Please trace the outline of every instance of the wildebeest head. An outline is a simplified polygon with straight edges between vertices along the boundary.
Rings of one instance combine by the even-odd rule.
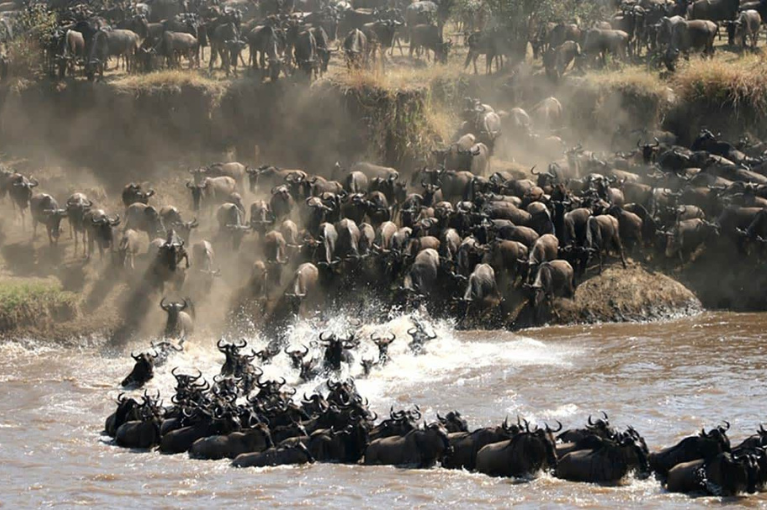
[[[250,227],[254,230],[262,233],[266,230],[266,226],[274,223],[275,219],[269,208],[268,204],[264,201],[259,201],[252,204],[250,208]]]
[[[122,200],[126,208],[127,207],[134,203],[139,203],[148,204],[149,198],[155,194],[155,190],[150,188],[148,191],[143,191],[141,184],[129,183],[124,188],[122,194]]]
[[[198,184],[194,182],[187,182],[186,185],[190,190],[192,195],[193,203],[193,208],[196,212],[200,210],[202,198],[204,193],[208,186],[208,180],[206,177],[202,182]]]
[[[121,382],[121,386],[125,387],[140,388],[154,377],[154,361],[157,354],[143,353],[136,355],[132,353],[131,356],[135,361],[134,367],[129,375]]]
[[[374,332],[371,336],[371,341],[377,345],[379,352],[379,364],[383,365],[387,363],[388,359],[388,349],[391,343],[396,339],[396,335],[392,333],[391,336],[382,337],[377,335]]]
[[[458,411],[449,411],[445,417],[440,416],[438,412],[437,415],[438,420],[445,428],[449,433],[462,432],[468,431],[468,424]]]
[[[32,189],[40,184],[34,177],[27,178],[18,174],[17,174],[16,178],[12,178],[13,191],[12,196],[17,205],[22,209],[25,209],[29,207],[29,203],[32,196]]]
[[[67,209],[52,209],[44,211],[47,226],[49,230],[51,236],[54,240],[58,240],[61,232],[60,223],[63,218],[68,216],[68,212]]]
[[[324,359],[326,367],[332,370],[341,370],[341,361],[348,361],[348,357],[346,351],[355,348],[358,344],[355,340],[353,335],[347,338],[339,337],[332,333],[326,336],[325,333],[321,333],[319,338],[321,344],[325,346],[325,352]]]
[[[437,50],[435,57],[438,62],[442,64],[446,65],[448,61],[448,57],[453,45],[452,39],[448,39],[448,40],[437,44],[435,49]]]
[[[162,298],[160,306],[168,315],[167,323],[170,325],[174,325],[178,323],[179,315],[180,313],[185,311],[190,305],[190,301],[185,297],[181,302],[170,302],[166,303],[165,298]]]
[[[286,347],[285,352],[291,360],[292,366],[297,369],[301,369],[301,364],[304,358],[308,354],[309,350],[308,347],[302,345],[300,349],[293,349],[291,350]]]
[[[121,220],[118,214],[112,220],[105,215],[102,216],[91,218],[91,222],[97,234],[97,239],[105,244],[111,243],[113,238],[113,228],[119,225]]]
[[[157,255],[158,259],[171,271],[174,272],[177,270],[179,262],[186,257],[186,252],[183,240],[178,237],[173,229],[168,231],[168,232],[165,242],[161,245]],[[187,261],[187,267],[189,265]]]

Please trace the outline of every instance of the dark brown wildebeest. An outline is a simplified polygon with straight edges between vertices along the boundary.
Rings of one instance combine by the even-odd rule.
[[[192,34],[167,31],[162,34],[162,40],[159,53],[166,58],[168,68],[180,67],[180,61],[181,57],[187,58],[189,65],[189,69],[200,66],[199,55],[199,41]]]
[[[600,263],[600,274],[603,268],[604,259],[611,249],[616,250],[619,254],[623,267],[627,268],[623,247],[620,236],[620,228],[618,219],[609,215],[599,215],[590,217],[587,222],[585,247],[594,251],[598,254]]]
[[[542,429],[536,427],[531,431],[525,419],[525,428],[513,437],[511,439],[485,446],[477,453],[476,462],[477,471],[492,476],[520,477],[533,475],[544,469],[555,469],[557,465],[557,457],[554,445],[553,431],[548,426]]]
[[[85,252],[85,237],[86,227],[84,223],[84,219],[85,213],[94,205],[83,193],[75,193],[67,199],[66,207],[68,220],[70,227],[70,235],[74,237],[75,245],[75,257],[77,254],[78,238],[78,234],[82,234],[83,238],[83,248]]]
[[[432,423],[421,429],[415,429],[403,436],[394,436],[372,440],[366,449],[364,463],[368,465],[414,465],[420,468],[427,468],[433,466],[450,448],[449,440],[445,428],[439,423]]]
[[[368,39],[362,31],[355,28],[350,31],[343,41],[343,47],[346,60],[347,68],[361,69],[367,67],[370,49]]]
[[[612,54],[622,61],[625,61],[627,57],[627,49],[629,41],[629,35],[625,32],[621,30],[591,29],[586,34],[582,48],[583,54],[589,57],[592,62],[600,61],[602,66],[606,66],[606,58],[608,54]]]
[[[123,204],[126,208],[135,203],[148,204],[149,198],[155,194],[155,190],[151,189],[144,191],[143,190],[142,184],[139,184],[131,182],[124,187],[121,195]]]
[[[113,248],[113,229],[120,224],[120,218],[118,214],[113,218],[109,218],[103,209],[90,209],[85,213],[84,218],[85,231],[88,243],[87,258],[91,258],[94,247],[94,242],[98,244],[100,258],[103,258],[103,252],[109,248],[110,252]]]
[[[299,442],[294,446],[275,448],[268,449],[262,452],[254,453],[245,453],[236,457],[232,463],[232,467],[261,467],[298,464],[313,463],[314,459],[305,445]]]
[[[669,471],[666,483],[666,487],[669,492],[676,492],[687,493],[704,491],[710,494],[720,497],[732,497],[744,492],[753,493],[757,491],[758,467],[755,457],[747,454],[740,456],[724,452],[709,460],[700,459],[678,464]]]
[[[195,313],[193,304],[188,298],[184,298],[181,302],[166,302],[164,297],[160,303],[160,307],[166,312],[167,316],[166,325],[163,332],[164,338],[177,338],[185,340],[194,333],[194,321]],[[190,312],[185,312],[188,308]]]
[[[699,435],[687,437],[675,445],[649,454],[648,459],[650,468],[661,477],[665,477],[673,467],[679,464],[699,459],[708,460],[712,459],[722,452],[730,452],[731,446],[726,433],[729,428],[729,423],[724,422],[724,426],[717,427],[707,432],[703,429]]]
[[[30,200],[30,209],[33,221],[33,238],[36,238],[37,225],[40,223],[44,224],[48,235],[50,245],[57,244],[61,232],[60,223],[62,218],[66,217],[68,213],[67,209],[60,209],[55,199],[50,195],[42,193],[32,196]]]
[[[671,41],[664,56],[664,63],[670,71],[674,71],[680,54],[688,58],[691,51],[698,51],[702,52],[704,56],[713,56],[714,52],[714,40],[718,30],[716,23],[705,20],[691,20],[693,21],[680,20],[673,25],[673,30],[671,36]]]
[[[447,63],[449,51],[452,44],[452,40],[444,41],[441,31],[434,25],[425,24],[423,25],[418,25],[410,29],[410,56],[412,59],[414,51],[419,57],[422,49],[426,51],[426,59],[429,60],[429,51],[434,52],[434,62],[443,64]]]

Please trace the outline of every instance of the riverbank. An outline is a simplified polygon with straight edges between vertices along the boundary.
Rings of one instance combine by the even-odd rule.
[[[157,205],[173,204],[188,213],[187,169],[212,161],[235,160],[251,165],[272,164],[327,175],[338,161],[343,167],[362,159],[395,166],[408,181],[411,173],[429,163],[432,150],[443,146],[453,138],[465,97],[476,97],[500,110],[520,106],[529,109],[544,97],[556,96],[563,105],[563,128],[556,132],[566,143],[603,151],[628,150],[655,128],[672,129],[685,144],[704,126],[735,136],[767,137],[767,65],[759,57],[719,53],[713,61],[693,58],[672,77],[637,65],[571,74],[554,84],[539,67],[524,65],[516,72],[484,76],[463,73],[457,60],[445,67],[406,64],[385,73],[350,73],[336,64],[327,77],[310,85],[286,80],[273,85],[251,77],[229,80],[192,71],[165,71],[137,76],[112,76],[103,84],[80,80],[27,82],[0,86],[0,149],[14,159],[14,169],[36,176],[42,189],[62,198],[81,190],[107,211],[123,211],[118,192],[128,181],[152,181]],[[0,335],[64,339],[79,335],[112,335],[123,327],[130,275],[117,273],[107,260],[87,263],[72,255],[71,241],[62,237],[61,248],[51,249],[42,235],[35,242],[11,220],[3,225],[3,251],[0,272],[12,282],[0,302],[9,311],[0,316]],[[702,309],[760,310],[764,308],[763,285],[755,285],[751,265],[733,265],[734,250],[714,259],[706,255],[682,268],[667,266],[660,255],[651,265],[631,265],[627,271],[614,265],[580,283],[574,300],[558,300],[542,322],[557,324],[653,320],[694,313]],[[507,171],[520,178],[532,178],[528,169],[538,163],[540,169],[563,154],[534,152],[502,137],[488,172]],[[233,266],[223,269],[231,287],[216,295],[215,325],[223,321],[228,310],[218,310],[250,270],[251,259],[236,256]],[[527,317],[522,301],[515,304],[523,309],[506,313],[502,321],[477,322],[476,327],[522,328],[542,323]],[[145,331],[158,332],[165,315],[158,310]],[[243,252],[253,253],[257,243],[246,239]],[[245,192],[246,203],[256,198]],[[39,284],[49,290],[34,291]],[[36,276],[46,275],[42,285]]]

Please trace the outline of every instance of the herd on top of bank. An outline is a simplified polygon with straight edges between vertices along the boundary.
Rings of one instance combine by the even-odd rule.
[[[487,73],[503,66],[504,59],[513,65],[525,59],[529,46],[553,79],[561,77],[571,66],[581,71],[594,66],[604,66],[608,56],[624,61],[645,59],[673,70],[680,56],[688,57],[693,51],[712,56],[716,35],[726,31],[730,48],[741,50],[756,48],[762,21],[767,15],[767,4],[761,1],[719,0],[674,1],[650,0],[600,1],[601,17],[587,23],[545,22],[539,13],[523,20],[508,20],[494,14],[490,4],[482,2],[384,0],[262,0],[255,2],[186,0],[120,1],[97,6],[91,3],[50,1],[30,4],[14,0],[0,4],[0,77],[8,73],[21,53],[2,49],[25,37],[41,39],[46,72],[63,77],[80,73],[91,79],[102,77],[112,58],[129,73],[147,72],[165,67],[177,68],[185,58],[190,68],[201,65],[208,47],[208,68],[211,72],[218,65],[228,74],[237,72],[239,63],[274,82],[283,76],[309,80],[327,71],[329,62],[338,53],[349,68],[366,69],[384,67],[396,48],[403,56],[402,42],[409,46],[409,57],[445,63],[460,41],[467,49],[464,67],[472,65],[476,74],[478,56],[485,55]],[[54,22],[42,28],[28,21],[52,15]],[[446,33],[446,24],[456,35],[456,41]]]

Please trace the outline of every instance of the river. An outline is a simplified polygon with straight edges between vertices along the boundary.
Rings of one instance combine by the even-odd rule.
[[[226,462],[192,461],[186,455],[164,456],[154,453],[137,453],[112,446],[99,434],[119,392],[117,384],[130,370],[133,360],[92,340],[79,347],[50,345],[29,339],[0,344],[0,505],[9,508],[51,506],[85,506],[163,508],[215,506],[258,508],[269,506],[372,507],[510,507],[575,507],[602,508],[719,506],[720,500],[665,493],[654,480],[630,480],[617,488],[565,482],[549,476],[522,482],[442,469],[422,470],[319,464],[309,466],[236,470]],[[581,425],[589,414],[604,410],[621,429],[630,424],[643,434],[651,450],[671,444],[696,431],[730,420],[733,445],[757,428],[767,403],[767,352],[764,344],[767,314],[705,313],[697,316],[656,323],[542,328],[523,332],[453,331],[449,324],[433,324],[439,338],[427,344],[428,352],[415,358],[401,339],[412,323],[405,317],[396,317],[384,325],[363,327],[364,333],[394,331],[399,337],[391,346],[392,363],[357,384],[378,414],[416,402],[429,420],[438,411],[459,410],[472,428],[493,424],[518,414],[538,423],[561,421],[567,426]],[[199,367],[209,378],[218,371],[222,358],[211,340],[199,340],[160,369],[148,389],[161,389],[166,399],[170,397],[172,366]],[[264,370],[267,376],[285,375],[289,384],[297,382],[284,354]],[[318,331],[310,324],[299,324],[292,335],[295,343],[309,342]],[[753,507],[767,504],[767,494],[738,498],[736,504]],[[328,327],[342,329],[344,318],[336,318]],[[317,386],[317,382],[300,386],[298,395]],[[373,352],[367,340],[361,349]]]

